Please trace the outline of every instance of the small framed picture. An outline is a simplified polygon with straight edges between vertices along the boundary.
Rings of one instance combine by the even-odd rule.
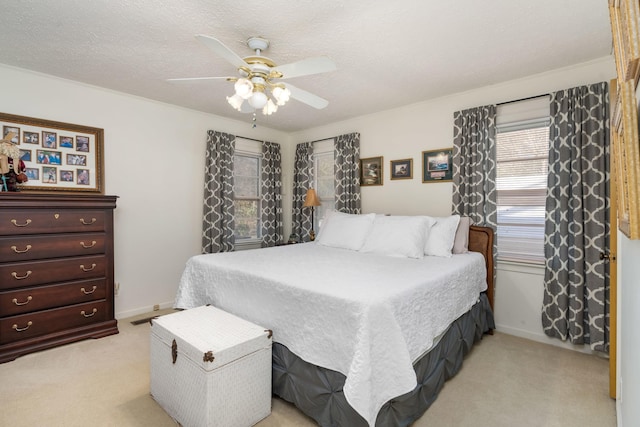
[[[55,167],[49,167],[43,166],[42,168],[43,182],[46,183],[57,183],[57,168]]]
[[[45,148],[49,148],[53,149],[57,148],[57,134],[54,132],[49,132],[43,131],[42,134],[42,147]]]
[[[90,171],[86,169],[78,169],[77,172],[77,184],[80,185],[89,185],[90,181]]]
[[[15,134],[11,140],[12,144],[20,144],[20,129],[19,127],[11,126],[3,126],[3,138],[7,136],[10,132]]]
[[[368,186],[383,185],[383,157],[381,156],[379,157],[374,157],[362,159],[360,161],[360,178],[361,186]]]
[[[73,154],[67,154],[67,158],[66,161],[68,165],[87,166],[87,156],[85,155]]]
[[[74,138],[69,136],[60,136],[59,138],[60,142],[59,144],[61,148],[73,148],[74,146]]]
[[[26,168],[25,172],[29,180],[34,181],[36,181],[40,179],[40,173],[39,169],[35,168]]]
[[[404,159],[400,160],[394,160],[390,162],[391,176],[391,180],[409,179],[413,179],[413,159]]]
[[[24,131],[23,136],[23,142],[27,144],[39,144],[40,142],[39,133],[35,132]]]
[[[61,165],[62,163],[61,156],[61,152],[57,151],[43,150],[36,150],[37,156],[36,163],[43,164]]]
[[[436,150],[424,151],[422,152],[423,160],[423,183],[443,182],[452,181],[452,172],[453,167],[452,162],[452,148],[445,148]]]
[[[87,137],[81,136],[77,136],[76,139],[76,151],[84,152],[88,152],[90,151],[89,146],[89,138]]]
[[[70,170],[61,170],[60,173],[60,181],[63,182],[74,182],[74,171]]]
[[[32,151],[30,150],[25,150],[21,149],[19,150],[20,156],[20,160],[24,161],[25,162],[31,162],[32,160]]]

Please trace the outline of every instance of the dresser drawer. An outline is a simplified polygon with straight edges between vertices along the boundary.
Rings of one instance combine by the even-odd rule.
[[[12,262],[85,255],[100,254],[105,252],[106,243],[106,235],[103,233],[75,233],[73,234],[6,237],[0,237],[0,262]]]
[[[107,269],[108,258],[104,255],[82,257],[64,258],[59,259],[28,262],[0,264],[0,289],[7,289],[18,288],[49,283],[97,278],[105,277]]]
[[[3,317],[26,313],[73,304],[82,303],[95,300],[104,299],[106,296],[106,279],[102,278],[92,280],[69,282],[55,285],[51,285],[0,292],[0,313]]]
[[[12,210],[0,211],[0,235],[37,234],[59,233],[72,232],[88,232],[105,231],[105,217],[106,215],[104,211],[81,210],[37,210]]]
[[[67,329],[89,325],[95,323],[106,321],[109,317],[106,307],[107,305],[105,299],[93,302],[73,305],[67,307],[48,310],[8,317],[0,320],[0,344],[5,344],[47,334],[53,333]]]

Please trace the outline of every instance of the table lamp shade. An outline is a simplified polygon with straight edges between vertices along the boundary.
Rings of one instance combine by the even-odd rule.
[[[311,189],[308,189],[306,194],[305,199],[303,206],[305,207],[309,207],[320,206],[321,204],[319,199],[314,189],[310,188]]]

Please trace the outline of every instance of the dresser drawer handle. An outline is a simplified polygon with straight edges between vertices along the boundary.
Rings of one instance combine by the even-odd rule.
[[[32,247],[31,245],[26,245],[25,249],[23,250],[18,250],[16,246],[11,246],[12,250],[16,253],[19,254],[28,252]]]
[[[29,272],[28,270],[24,276],[18,276],[18,273],[16,272],[12,272],[12,275],[15,279],[20,280],[28,278],[32,273],[33,272],[29,270]]]
[[[91,291],[86,291],[84,287],[81,288],[81,292],[82,292],[86,295],[88,295],[94,293],[97,288],[98,287],[94,285]]]
[[[27,219],[24,224],[18,224],[16,219],[12,219],[11,222],[14,226],[19,227],[25,227],[29,225],[32,221],[31,219]]]
[[[80,218],[80,222],[84,225],[90,225],[96,222],[97,220],[96,218],[92,218],[91,221],[87,222],[84,218]]]
[[[90,268],[85,268],[85,266],[84,265],[80,265],[80,267],[84,272],[88,272],[94,270],[97,265],[94,263],[93,262]]]
[[[23,328],[19,328],[17,324],[15,324],[11,327],[18,332],[26,331],[33,323],[34,322],[30,321],[27,324],[27,326]]]
[[[15,298],[11,301],[17,306],[22,306],[27,304],[32,300],[32,296],[29,295],[27,298],[28,299],[24,302],[18,302],[17,298]]]
[[[86,249],[87,249],[91,248],[95,246],[97,242],[95,241],[91,241],[93,242],[89,245],[87,245],[83,242],[80,242],[81,246]]]
[[[83,309],[83,312],[82,310],[80,314],[86,318],[94,316],[97,312],[98,311],[97,308],[93,308],[92,313],[88,314],[87,315]]]

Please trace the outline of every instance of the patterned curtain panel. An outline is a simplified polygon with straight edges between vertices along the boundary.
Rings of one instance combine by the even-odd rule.
[[[313,149],[312,143],[306,143],[297,144],[295,157],[292,210],[292,232],[298,235],[301,241],[308,241],[310,232],[312,228],[311,219],[311,210],[302,208],[304,202],[307,190],[311,185],[313,174],[313,163],[312,159]]]
[[[203,219],[202,253],[212,253],[234,251],[234,211],[233,188],[234,183],[233,172],[233,158],[235,147],[235,136],[210,130],[208,131],[205,166],[205,175]]]
[[[496,105],[490,105],[470,109],[454,113],[453,181],[452,210],[454,214],[470,217],[471,221],[477,225],[489,226],[496,230],[497,226],[496,155]],[[494,239],[494,265],[496,265],[497,249],[496,239]]]
[[[334,162],[335,185],[335,209],[338,211],[353,214],[361,214],[361,206],[360,183],[359,179],[360,171],[360,133],[352,133],[339,136],[334,139]]]
[[[491,226],[495,228],[497,224],[496,177],[496,105],[491,105],[460,111],[454,113],[453,181],[453,213],[470,217],[474,224]]]
[[[283,232],[282,209],[282,197],[281,193],[282,185],[282,173],[280,144],[269,142],[263,142],[262,147],[263,154],[262,167],[262,208],[261,215],[262,237],[262,247],[267,247],[274,246],[278,243],[284,240]]]
[[[548,188],[546,206],[545,237],[545,285],[542,318],[543,329],[548,336],[555,337],[577,344],[589,344],[592,350],[608,352],[609,346],[609,264],[599,258],[600,252],[608,248],[610,231],[609,204],[609,155],[608,90],[607,83],[603,83],[564,90],[552,94]]]

